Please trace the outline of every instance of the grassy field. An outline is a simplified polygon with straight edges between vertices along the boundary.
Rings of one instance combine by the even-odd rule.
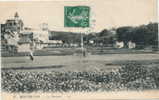
[[[58,56],[35,56],[35,60],[33,61],[30,60],[28,56],[18,57],[2,57],[2,69],[14,69],[19,68],[20,71],[20,68],[24,69],[24,71],[32,71],[30,70],[37,71],[49,71],[53,70],[58,71],[86,71],[103,70],[110,71],[113,69],[119,68],[121,66],[131,61],[136,61],[147,66],[151,65],[152,66],[157,66],[159,63],[159,54],[106,54],[102,55],[88,55],[85,57],[80,56],[82,55],[76,55]],[[41,70],[42,69],[44,70]]]

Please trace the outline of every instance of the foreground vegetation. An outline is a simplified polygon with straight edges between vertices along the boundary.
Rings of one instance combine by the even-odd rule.
[[[11,71],[13,70],[6,71],[2,71],[2,89],[3,91],[12,92],[34,92],[38,91],[49,92],[47,91],[56,92],[65,92],[72,91],[74,92],[79,91],[79,92],[83,91],[87,92],[96,91],[113,91],[118,90],[116,91],[125,90],[138,90],[155,89],[159,89],[159,67],[146,67],[136,62],[132,62],[127,64],[116,70],[109,72],[104,71],[88,72],[33,72]]]

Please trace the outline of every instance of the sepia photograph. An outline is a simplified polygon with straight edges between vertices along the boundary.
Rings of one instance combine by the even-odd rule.
[[[158,27],[157,4],[157,0],[70,0],[30,1],[18,1],[0,1],[0,22],[1,44],[1,96],[2,100],[62,100],[60,99],[69,100],[155,100],[159,99],[159,38]]]

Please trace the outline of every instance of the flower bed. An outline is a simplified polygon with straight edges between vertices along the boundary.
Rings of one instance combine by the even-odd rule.
[[[87,92],[96,91],[111,91],[118,90],[116,91],[125,90],[136,90],[155,89],[159,89],[159,67],[152,67],[154,68],[146,67],[144,66],[135,62],[131,62],[131,63],[125,65],[119,69],[113,71],[109,73],[104,71],[92,72],[29,72],[15,71],[11,70],[5,71],[2,70],[2,89],[3,91],[12,92],[34,92],[38,91],[49,92],[47,91],[56,92],[66,92],[71,91],[76,92],[76,91],[80,92],[83,91]]]

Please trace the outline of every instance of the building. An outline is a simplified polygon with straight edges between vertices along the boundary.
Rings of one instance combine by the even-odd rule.
[[[0,24],[0,28],[1,38],[1,45],[5,45],[7,41],[4,39],[5,29],[5,24]]]
[[[124,42],[122,41],[116,41],[115,46],[117,48],[123,48],[124,46]]]
[[[47,42],[49,48],[50,47],[58,47],[63,46],[63,41],[61,40],[50,40]]]
[[[47,43],[49,40],[49,34],[47,30],[36,29],[35,31],[35,29],[31,31],[34,33],[33,36],[35,40],[42,41],[42,43]]]
[[[14,32],[20,33],[21,30],[23,30],[23,26],[24,26],[23,22],[19,17],[18,13],[16,12],[13,19],[8,19],[5,23],[5,32],[11,32],[9,31]]]
[[[16,46],[18,41],[19,41],[19,35],[20,33],[23,29],[23,24],[24,26],[23,22],[19,17],[18,13],[16,12],[13,19],[7,19],[5,23],[1,25],[2,29],[1,27],[2,36],[1,36],[3,41],[6,41],[6,45],[9,46]]]
[[[22,36],[22,33],[24,25],[23,21],[20,19],[18,13],[16,12],[13,18],[9,19],[6,20],[4,24],[1,25],[1,29],[2,35],[1,33],[2,41],[4,41],[6,42],[3,42],[3,46],[7,48],[6,50],[10,51],[8,52],[13,51],[13,49],[17,51],[15,52],[19,51],[23,51],[22,50],[23,47],[23,50],[27,50],[28,47],[29,46],[26,46],[26,39],[28,39],[24,36]],[[25,45],[27,48],[24,48],[24,44]],[[28,45],[28,41],[27,44]]]
[[[31,41],[32,37],[31,39],[32,35],[33,34],[21,34],[20,39],[18,42],[17,48],[17,52],[30,52],[31,46],[30,44],[32,43],[32,39]]]
[[[129,49],[132,49],[136,47],[136,44],[134,42],[130,41],[129,40],[128,44],[127,44]]]
[[[5,33],[5,24],[0,24],[1,26],[0,25],[1,33]]]
[[[20,33],[23,34],[32,34],[32,37],[30,37],[31,41],[35,43],[34,47],[35,46],[36,47],[34,48],[38,50],[48,46],[49,36],[48,35],[48,31],[47,30],[35,29],[30,29],[28,30],[24,30]]]
[[[49,37],[47,25],[46,23],[42,25],[41,29],[37,29],[27,28],[25,27],[24,29],[24,24],[22,20],[19,17],[18,13],[16,12],[13,18],[9,19],[8,18],[4,24],[1,24],[1,29],[2,35],[1,33],[2,40],[1,42],[6,46],[10,48],[10,52],[11,51],[13,50],[9,47],[13,47],[17,48],[17,51],[20,52],[28,52],[33,42],[34,44],[35,42],[35,49],[41,49],[47,46],[49,44],[47,44],[49,40]]]
[[[16,12],[13,18],[9,19],[6,20],[4,24],[1,25],[1,33],[2,31],[1,38],[2,36],[1,41],[2,44],[3,42],[2,47],[2,48],[6,48],[5,50],[9,51],[10,52],[17,52],[17,48],[18,42],[20,38],[19,39],[19,35],[21,31],[22,29],[23,31],[23,22],[19,17],[18,13]]]

